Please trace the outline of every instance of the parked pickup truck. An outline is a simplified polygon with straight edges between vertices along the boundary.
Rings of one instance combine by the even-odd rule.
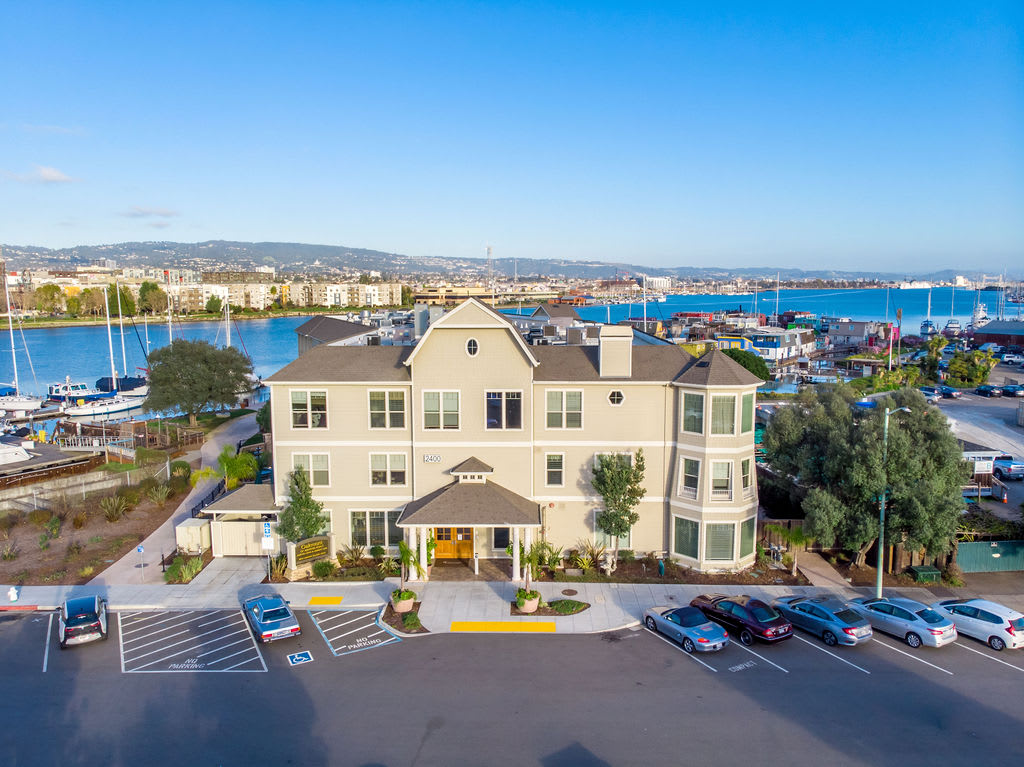
[[[1024,462],[1016,460],[1010,455],[1003,455],[996,458],[993,465],[993,473],[996,478],[1002,480],[1007,479],[1024,480]]]

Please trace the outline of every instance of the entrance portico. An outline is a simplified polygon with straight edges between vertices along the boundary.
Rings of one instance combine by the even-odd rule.
[[[495,540],[495,530],[508,530],[512,553],[512,580],[521,580],[520,546],[529,548],[541,526],[539,504],[487,480],[494,469],[475,458],[470,458],[449,471],[456,479],[450,484],[407,504],[397,524],[406,531],[407,542],[417,553],[421,569],[426,572],[428,561],[428,540],[432,533],[436,544],[434,559],[466,559],[487,558],[494,550],[483,550],[480,544],[481,539]],[[410,574],[410,580],[419,580],[415,571]]]

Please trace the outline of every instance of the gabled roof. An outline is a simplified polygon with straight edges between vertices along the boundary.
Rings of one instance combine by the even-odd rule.
[[[515,526],[540,527],[540,509],[537,503],[492,482],[472,483],[456,481],[407,504],[397,524],[401,526],[411,525],[450,526],[490,526],[494,527]]]
[[[273,484],[259,484],[245,483],[204,508],[203,513],[245,512],[260,513],[275,512],[279,511],[275,503]]]
[[[271,383],[294,382],[387,382],[410,383],[410,370],[404,363],[414,349],[404,346],[357,346],[337,347],[321,344],[310,350],[265,380]]]
[[[533,350],[540,363],[534,374],[534,381],[574,381],[587,382],[627,380],[645,382],[670,382],[676,379],[693,360],[693,356],[679,346],[632,346],[632,375],[627,379],[600,377],[599,345],[583,346],[536,346]]]
[[[530,348],[512,323],[502,314],[478,299],[470,297],[460,303],[452,310],[433,322],[410,355],[405,359],[404,364],[410,367],[418,351],[424,347],[431,334],[437,329],[450,325],[458,327],[497,327],[504,328],[511,336],[519,347],[526,359],[532,366],[537,367],[538,363]],[[467,325],[460,325],[458,315],[463,312],[471,311],[470,307],[482,310],[493,318],[496,322],[484,324],[477,322],[471,322]]]
[[[709,351],[694,361],[675,379],[676,383],[703,386],[742,386],[761,385],[763,381],[720,350],[716,348]]]
[[[538,306],[531,316],[535,317],[542,313],[552,318],[559,317],[567,317],[576,320],[581,319],[579,315],[573,306],[568,304],[553,304],[549,303]]]
[[[476,457],[470,457],[450,470],[450,474],[473,473],[493,473],[494,469]]]
[[[375,332],[375,328],[359,323],[355,323],[332,316],[321,315],[313,318],[294,329],[297,335],[309,337],[322,343],[327,343],[369,333]]]
[[[1024,321],[1018,320],[993,320],[983,325],[975,328],[975,334],[995,334],[1018,335],[1024,335]]]

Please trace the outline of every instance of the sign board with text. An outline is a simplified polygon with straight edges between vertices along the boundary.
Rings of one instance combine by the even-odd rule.
[[[329,557],[330,555],[329,545],[327,536],[318,536],[298,542],[295,546],[295,564],[301,564]]]

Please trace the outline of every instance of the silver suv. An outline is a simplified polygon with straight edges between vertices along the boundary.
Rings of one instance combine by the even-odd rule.
[[[868,620],[874,629],[902,638],[911,647],[916,648],[922,645],[938,647],[951,643],[957,639],[957,630],[953,622],[926,605],[917,601],[900,597],[866,598],[853,599],[851,606],[859,614]]]

